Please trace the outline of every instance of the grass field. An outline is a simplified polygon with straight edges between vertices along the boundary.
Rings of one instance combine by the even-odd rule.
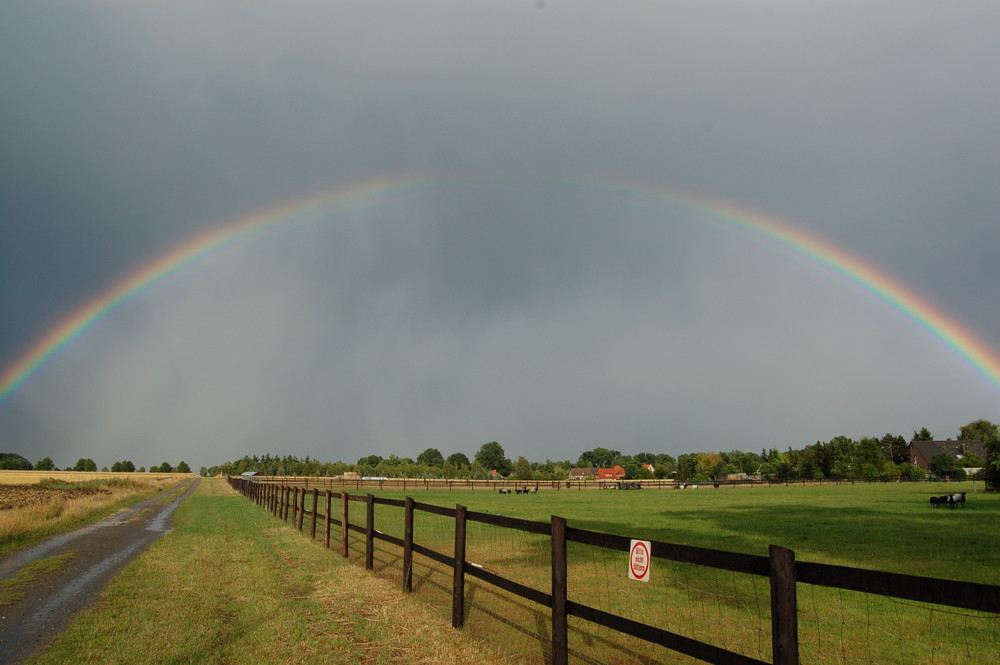
[[[418,556],[415,562],[414,595],[401,594],[400,550],[378,540],[375,576],[362,570],[363,541],[353,533],[348,560],[308,539],[308,520],[303,535],[231,491],[221,480],[210,480],[178,510],[175,529],[116,578],[102,601],[82,616],[35,665],[54,663],[143,663],[151,661],[179,663],[545,663],[550,611],[472,579],[467,580],[466,628],[458,633],[449,628],[451,571]],[[554,514],[566,517],[571,526],[642,538],[763,555],[771,542],[796,550],[797,559],[996,584],[995,555],[1000,545],[1000,495],[973,493],[971,483],[949,485],[905,484],[641,491],[559,492],[503,496],[493,492],[414,492],[417,501],[545,521]],[[572,544],[570,550],[570,599],[768,661],[771,655],[768,580],[690,565],[656,561],[651,584],[627,583],[623,553]],[[799,585],[802,663],[975,664],[1000,661],[999,618]],[[547,538],[475,523],[469,527],[468,558],[494,572],[539,589],[547,589],[550,557]],[[572,663],[672,663],[690,660],[572,619],[569,643]],[[415,540],[450,555],[454,522],[445,517],[418,512]],[[378,505],[376,527],[386,533],[402,535],[402,509]],[[927,498],[947,492],[968,491],[965,509],[932,509]],[[364,524],[362,504],[352,502],[351,523]]]
[[[1000,551],[1000,495],[973,492],[972,484],[890,484],[645,491],[551,492],[517,496],[485,492],[414,492],[419,502],[450,506],[460,503],[472,510],[546,522],[553,513],[567,518],[570,526],[632,537],[763,555],[773,543],[795,550],[798,560],[1000,585],[995,552]],[[767,661],[770,657],[770,612],[767,579],[657,560],[651,584],[628,582],[625,554],[571,543],[569,557],[570,599]],[[1000,660],[1000,617],[900,601],[872,595],[799,585],[802,662],[825,663],[869,662],[911,664],[992,662]],[[548,588],[548,539],[474,523],[468,532],[468,559],[503,576],[542,590]],[[509,643],[530,634],[544,648],[546,611],[484,585],[475,585],[469,628],[484,634],[505,634]],[[581,663],[601,652],[599,663],[685,661],[578,621],[571,639]],[[418,513],[414,539],[450,554],[450,519]],[[423,561],[420,580],[445,614],[448,572]],[[379,505],[375,528],[401,536],[402,510]],[[968,492],[966,508],[931,508],[929,496],[960,491]],[[379,565],[384,575],[399,577],[398,554],[389,546],[380,547]],[[361,524],[359,503],[354,521]]]
[[[1000,585],[1000,566],[996,566],[1000,543],[1000,493],[986,493],[970,482],[943,484],[889,483],[725,488],[721,489],[563,492],[541,492],[531,495],[500,495],[495,492],[430,491],[410,493],[417,501],[452,507],[459,503],[472,510],[547,522],[552,514],[567,518],[569,526],[614,534],[765,556],[771,543],[795,550],[797,559],[895,572]],[[966,508],[931,508],[929,496],[966,491]],[[381,493],[377,495],[400,499],[404,493]]]

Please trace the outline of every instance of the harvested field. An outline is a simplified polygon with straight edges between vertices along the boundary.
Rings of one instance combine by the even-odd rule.
[[[54,534],[66,531],[111,513],[121,507],[180,483],[183,478],[194,478],[193,474],[170,474],[163,476],[152,474],[126,473],[98,479],[86,478],[86,474],[69,474],[74,482],[52,478],[50,474],[41,479],[36,472],[33,484],[7,483],[8,473],[0,474],[0,555]],[[33,472],[19,472],[22,480]]]
[[[115,479],[141,479],[150,480],[191,478],[195,474],[187,473],[158,473],[128,472],[40,471],[0,470],[0,485],[32,485],[46,479],[51,479],[73,483]]]
[[[53,499],[59,499],[68,500],[100,493],[109,494],[108,490],[101,488],[85,488],[57,489],[32,485],[0,485],[0,510],[6,510],[34,505],[47,502]]]

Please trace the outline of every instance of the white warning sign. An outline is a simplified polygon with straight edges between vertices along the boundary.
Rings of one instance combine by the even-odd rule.
[[[650,577],[651,555],[651,545],[649,541],[633,540],[631,542],[629,558],[629,579],[648,582]]]

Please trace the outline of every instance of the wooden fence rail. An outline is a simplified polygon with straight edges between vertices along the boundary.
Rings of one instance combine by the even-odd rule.
[[[1000,586],[963,582],[797,561],[793,551],[772,544],[766,557],[656,541],[651,541],[651,557],[765,577],[770,580],[772,664],[767,662],[575,602],[567,599],[567,542],[574,542],[617,551],[630,551],[630,538],[569,527],[564,518],[553,516],[550,522],[539,522],[471,511],[460,505],[452,509],[419,502],[324,490],[323,538],[330,548],[334,525],[340,527],[340,553],[347,557],[350,531],[364,535],[366,570],[373,570],[375,539],[402,548],[403,589],[411,591],[413,555],[417,553],[452,569],[452,624],[457,628],[464,626],[465,578],[471,576],[527,600],[551,609],[551,664],[566,665],[569,652],[568,617],[575,617],[716,665],[799,665],[796,587],[799,582],[939,605],[1000,614]],[[551,588],[538,590],[466,562],[466,524],[471,521],[547,536],[551,539]],[[262,482],[230,475],[229,484],[252,501],[304,532],[304,516],[310,515],[310,536],[316,539],[320,490]],[[451,556],[415,542],[414,514],[417,510],[454,519],[454,548]],[[380,532],[375,525],[375,505],[393,506],[404,510],[403,538]],[[349,502],[364,503],[364,527],[350,523]],[[342,501],[339,520],[331,512],[334,496]],[[311,510],[307,508],[307,494],[311,496]]]
[[[893,482],[942,483],[947,479],[926,477],[921,479],[885,477],[799,479],[785,478],[741,479],[694,482],[684,482],[672,479],[608,480],[536,480],[416,478],[363,477],[355,478],[306,476],[280,476],[255,475],[243,477],[262,483],[334,490],[369,490],[390,491],[435,490],[463,491],[470,490],[495,491],[504,487],[511,491],[524,488],[545,491],[580,491],[618,489],[674,490],[698,488],[746,488],[803,485],[832,485],[883,484]]]

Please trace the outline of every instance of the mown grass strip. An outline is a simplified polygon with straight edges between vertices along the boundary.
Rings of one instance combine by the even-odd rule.
[[[36,560],[23,565],[12,578],[0,579],[0,607],[12,604],[22,598],[25,587],[60,569],[74,557],[75,553],[71,551],[62,554]]]
[[[178,509],[173,532],[156,543],[114,579],[98,603],[75,619],[72,626],[45,651],[28,661],[33,665],[61,663],[259,663],[332,663],[339,664],[504,662],[504,658],[450,628],[416,601],[287,526],[233,492],[220,480],[205,480],[198,491]]]

